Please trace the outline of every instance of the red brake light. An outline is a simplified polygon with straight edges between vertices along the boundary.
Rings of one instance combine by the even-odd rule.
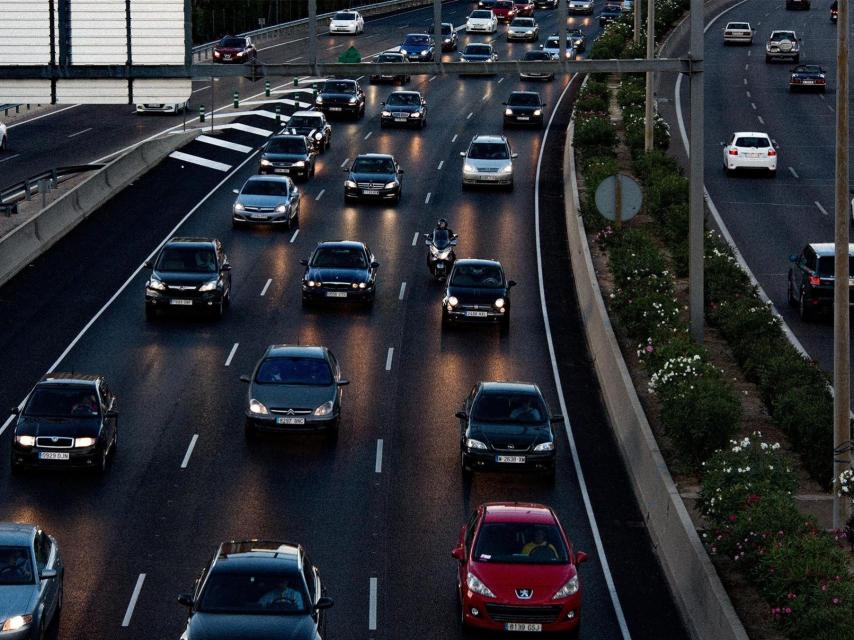
[[[728,155],[737,156],[738,154],[738,150],[735,148],[730,148],[728,152],[730,154]]]
[[[768,150],[768,157],[776,157],[777,155],[776,150],[772,148]]]
[[[815,275],[810,275],[809,278],[809,284],[812,286],[819,286],[821,283],[820,277]]]

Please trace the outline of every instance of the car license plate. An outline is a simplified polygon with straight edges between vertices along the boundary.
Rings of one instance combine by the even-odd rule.
[[[169,301],[171,305],[186,306],[192,306],[193,302],[192,300],[180,299],[173,299]]]
[[[379,191],[377,190],[363,190],[363,194],[367,196],[375,196],[379,195]]]
[[[487,317],[487,312],[483,311],[466,311],[465,314],[466,317]]]
[[[480,178],[486,181],[495,181],[498,177],[494,175],[484,175]]]
[[[395,123],[396,122],[406,122],[407,120],[407,118],[401,117],[398,117],[394,118]]]
[[[508,456],[498,455],[495,462],[502,463],[524,464],[526,460],[526,456]]]
[[[526,116],[519,116],[516,118],[520,121],[526,121],[530,120],[530,117]]]
[[[46,460],[69,460],[70,456],[69,452],[39,452],[39,459]]]
[[[330,107],[330,111],[340,111],[343,109],[340,107]]]
[[[748,153],[747,152],[746,157],[751,158],[759,158],[760,156],[760,154],[756,153]]]
[[[290,168],[278,168],[274,169],[275,174],[276,173],[281,173],[285,174],[289,173]]]
[[[301,417],[277,417],[276,421],[278,425],[279,424],[290,425],[305,425],[305,418]]]
[[[250,216],[251,219],[258,220],[266,220],[268,216],[261,214],[254,214]]]
[[[346,298],[347,296],[347,292],[341,291],[327,291],[326,293],[326,297],[337,298]]]
[[[804,80],[803,79],[802,84],[807,85],[813,85],[816,83],[812,80]]]
[[[505,623],[505,630],[508,631],[535,632],[542,632],[542,624],[538,623]]]

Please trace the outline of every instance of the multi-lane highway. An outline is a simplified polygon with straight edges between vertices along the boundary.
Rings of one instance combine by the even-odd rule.
[[[662,576],[603,413],[577,313],[565,246],[560,163],[563,135],[579,80],[521,84],[515,75],[484,78],[414,77],[410,85],[425,95],[431,112],[424,131],[379,129],[379,106],[390,87],[366,85],[368,110],[362,122],[334,122],[333,146],[319,160],[316,177],[300,187],[304,197],[299,230],[231,229],[232,191],[257,170],[257,154],[193,142],[181,151],[230,166],[226,172],[170,158],[121,194],[0,291],[0,405],[16,405],[47,368],[105,374],[119,398],[120,454],[105,478],[55,473],[0,476],[2,520],[36,521],[58,537],[66,558],[65,605],[58,631],[61,639],[177,638],[186,615],[174,596],[188,589],[221,540],[250,537],[289,539],[305,544],[336,603],[329,616],[328,638],[461,638],[455,606],[455,567],[450,555],[460,527],[477,504],[492,500],[538,501],[553,505],[577,547],[592,556],[583,567],[582,638],[687,638]],[[554,412],[567,414],[558,439],[558,474],[553,486],[534,477],[483,474],[464,481],[459,467],[458,422],[453,415],[473,383],[489,378],[538,382]],[[350,384],[345,391],[340,437],[334,446],[311,436],[244,442],[242,425],[246,389],[240,382],[270,343],[295,342],[327,345],[334,351]],[[153,323],[144,321],[142,261],[171,234],[221,238],[233,266],[232,305],[220,322],[172,316]],[[514,281],[512,322],[507,336],[490,327],[441,331],[441,287],[428,277],[420,234],[428,230],[443,216],[461,237],[457,255],[498,258]],[[79,107],[14,129],[16,140],[9,168],[26,174],[47,164],[90,161],[172,125],[176,119],[132,117],[130,107]],[[299,263],[319,240],[365,240],[380,261],[378,296],[372,309],[301,308]],[[514,192],[461,191],[459,154],[475,134],[501,132],[502,101],[519,86],[541,91],[553,120],[546,139],[538,129],[507,132],[517,159]],[[343,167],[360,152],[393,153],[404,169],[404,198],[397,206],[343,204]],[[369,22],[364,37],[321,38],[323,59],[332,59],[351,42],[368,55],[396,45],[430,18],[430,9]],[[301,57],[305,44],[293,41],[261,52],[262,60],[281,62]],[[248,131],[225,130],[221,139],[256,149],[264,139]],[[503,59],[516,58],[531,44],[506,44],[502,28],[494,42]],[[461,25],[472,3],[445,5],[445,18]],[[537,11],[544,35],[556,30],[555,12]],[[257,128],[273,128],[269,117],[245,116],[239,122]],[[72,126],[95,131],[67,142],[59,133]],[[541,275],[551,331],[547,335],[540,289]],[[9,429],[0,445],[0,460],[9,459]],[[264,89],[240,80],[241,92],[250,95]],[[461,44],[490,39],[461,35]]]

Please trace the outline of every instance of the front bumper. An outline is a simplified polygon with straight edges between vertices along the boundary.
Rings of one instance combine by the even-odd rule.
[[[424,120],[423,116],[415,117],[408,113],[405,113],[401,116],[396,116],[393,112],[390,116],[381,115],[381,124],[387,126],[392,126],[396,125],[405,126],[410,125],[417,126],[421,126],[422,121]]]
[[[259,174],[265,175],[269,174],[276,175],[286,175],[294,177],[308,178],[310,164],[306,163],[302,166],[293,166],[295,165],[282,166],[270,165],[272,166],[259,165]]]
[[[323,301],[340,302],[355,301],[357,302],[373,300],[375,293],[375,286],[370,286],[363,289],[357,288],[347,288],[309,287],[304,284],[302,286],[302,296],[303,300],[312,301]]]
[[[297,416],[295,417],[304,419],[304,424],[286,424],[280,423],[286,418],[291,418],[291,416],[279,416],[274,414],[269,416],[252,414],[247,411],[245,415],[247,425],[260,432],[279,433],[317,432],[329,430],[336,427],[340,417],[340,413],[334,413],[327,416],[319,417],[312,414]]]
[[[224,290],[220,289],[202,293],[197,292],[186,292],[158,291],[146,288],[145,295],[145,304],[149,307],[164,309],[208,309],[223,303]]]
[[[571,15],[592,15],[594,12],[592,4],[588,7],[584,6],[574,6],[570,5],[568,8],[568,13]]]
[[[73,448],[51,449],[41,448],[37,446],[31,447],[22,447],[13,441],[11,449],[11,456],[12,464],[20,468],[87,469],[96,468],[100,460],[100,448],[96,445],[84,448]],[[39,455],[43,453],[55,453],[68,454],[68,460],[42,459]],[[6,634],[0,634],[1,638],[6,639]],[[19,637],[12,635],[8,637]],[[24,637],[28,637],[25,633]]]
[[[491,25],[485,24],[466,24],[466,33],[480,32],[489,33],[493,31]]]
[[[517,452],[506,452],[498,453],[487,450],[465,450],[462,454],[465,465],[471,469],[480,471],[541,472],[552,472],[555,467],[555,452]],[[523,457],[525,462],[498,462],[499,456]]]
[[[540,115],[526,114],[522,114],[504,115],[504,124],[507,125],[543,125],[543,117],[542,113]]]
[[[466,185],[500,185],[505,186],[513,184],[513,173],[496,173],[478,172],[476,173],[463,173],[462,183]]]
[[[360,111],[360,107],[358,104],[338,103],[328,104],[325,103],[317,106],[317,108],[326,115],[334,115],[343,114],[358,115]]]
[[[330,34],[335,34],[339,33],[348,34],[356,34],[358,30],[356,25],[348,26],[330,26]]]
[[[507,306],[501,309],[490,306],[486,309],[480,308],[466,307],[462,305],[458,305],[452,308],[447,303],[443,303],[443,314],[447,322],[458,323],[493,323],[500,322],[509,316],[509,310]]]
[[[245,55],[240,56],[232,55],[230,59],[226,59],[222,56],[218,57],[213,57],[213,63],[230,64],[243,64],[250,60],[250,57]]]
[[[484,630],[501,631],[509,630],[508,624],[540,624],[542,632],[565,632],[575,630],[580,624],[580,612],[581,598],[579,592],[562,601],[544,600],[524,605],[520,605],[514,602],[503,602],[493,598],[486,598],[469,590],[464,587],[462,598],[463,619],[466,625]]]
[[[539,35],[535,32],[532,33],[507,31],[506,38],[509,41],[536,41]]]
[[[399,197],[400,189],[399,184],[390,189],[381,188],[379,189],[374,189],[358,187],[350,187],[345,185],[345,198],[352,200],[394,200]]]
[[[807,91],[809,90],[826,91],[827,84],[825,79],[821,81],[815,80],[810,81],[808,80],[798,82],[790,81],[789,86],[790,90],[803,90]]]

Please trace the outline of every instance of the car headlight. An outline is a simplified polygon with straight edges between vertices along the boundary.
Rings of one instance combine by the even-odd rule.
[[[319,105],[323,104],[323,97],[319,95],[318,95],[315,100],[317,105]]]
[[[404,49],[400,49],[400,53],[404,55],[408,55],[408,52]]]
[[[199,292],[205,292],[212,291],[216,289],[218,285],[218,279],[214,279],[202,284],[199,288]]]
[[[33,620],[33,616],[29,614],[22,615],[17,615],[7,618],[3,623],[2,629],[0,631],[6,632],[19,630],[31,624]]]
[[[417,112],[412,112],[410,113],[410,117],[415,118],[419,118],[421,117],[421,113],[416,111]]]
[[[533,35],[533,31],[532,30],[528,30],[524,33],[527,35]]]
[[[318,141],[322,140],[323,138],[323,134],[319,132],[318,132],[314,134],[314,139]]]
[[[536,109],[533,113],[534,116],[538,116],[542,115],[542,110],[540,109]]]
[[[150,278],[147,284],[147,287],[154,290],[161,291],[166,290],[166,285],[160,281],[154,278]]]
[[[465,163],[463,169],[464,173],[468,174],[472,174],[477,173],[477,172],[476,168],[472,165]]]
[[[36,439],[34,436],[24,435],[16,435],[15,438],[16,443],[22,446],[31,447],[35,446]]]
[[[74,448],[85,448],[93,446],[97,443],[97,438],[93,437],[82,437],[74,439]]]
[[[465,444],[467,449],[471,450],[476,449],[487,450],[487,445],[480,441],[475,439],[467,438]]]
[[[554,443],[550,441],[551,442],[546,442],[536,445],[533,450],[536,452],[550,451],[554,451]]]
[[[304,167],[306,162],[301,160],[299,161],[294,162],[292,166],[297,167]]]
[[[345,187],[356,189],[357,187],[357,183],[351,180],[346,180],[345,183]]]
[[[495,596],[489,588],[478,578],[469,572],[467,579],[467,586],[469,590],[489,598],[495,598]]]
[[[312,288],[321,286],[321,281],[307,280],[304,283],[307,287]]]
[[[501,168],[501,173],[511,173],[512,171],[512,163],[506,165]]]
[[[381,116],[384,117],[389,117],[391,116],[391,112],[387,111],[388,110],[384,110],[381,112]]]
[[[509,116],[514,114],[511,108],[506,108],[505,111],[505,115]]]
[[[448,306],[453,307],[457,306],[459,303],[458,298],[454,296],[450,296],[447,300]]]
[[[326,416],[331,414],[333,410],[334,405],[333,401],[330,400],[317,407],[313,412],[313,416]]]
[[[429,51],[429,50],[424,49],[426,50],[422,50],[419,54],[420,56],[424,56],[428,55]]]
[[[566,598],[578,592],[579,588],[579,583],[578,576],[574,575],[553,597],[554,600]]]
[[[351,97],[349,100],[349,104],[354,104],[357,102],[357,98],[355,97]]]
[[[233,210],[236,211],[244,211],[245,207],[241,203],[237,202],[233,205]]]
[[[358,288],[363,289],[367,287],[367,283],[365,282],[361,282],[359,283],[358,284]]]
[[[583,40],[581,39],[576,39],[575,42],[575,46],[580,46],[583,44]]]
[[[451,43],[451,39],[449,38],[445,38],[443,42],[445,43],[443,44],[447,44]]]
[[[213,55],[218,58],[219,57],[221,56],[221,53],[218,51],[214,51]]]
[[[392,189],[396,187],[398,183],[394,182],[389,182],[387,183],[386,183],[384,188],[388,190],[388,189]]]
[[[502,298],[497,298],[494,303],[494,306],[499,309],[504,307],[506,301]]]
[[[266,159],[261,159],[260,164],[262,166],[271,166],[272,164],[272,162]]]
[[[255,399],[250,399],[249,406],[249,412],[256,415],[269,415],[269,412],[265,405]]]

